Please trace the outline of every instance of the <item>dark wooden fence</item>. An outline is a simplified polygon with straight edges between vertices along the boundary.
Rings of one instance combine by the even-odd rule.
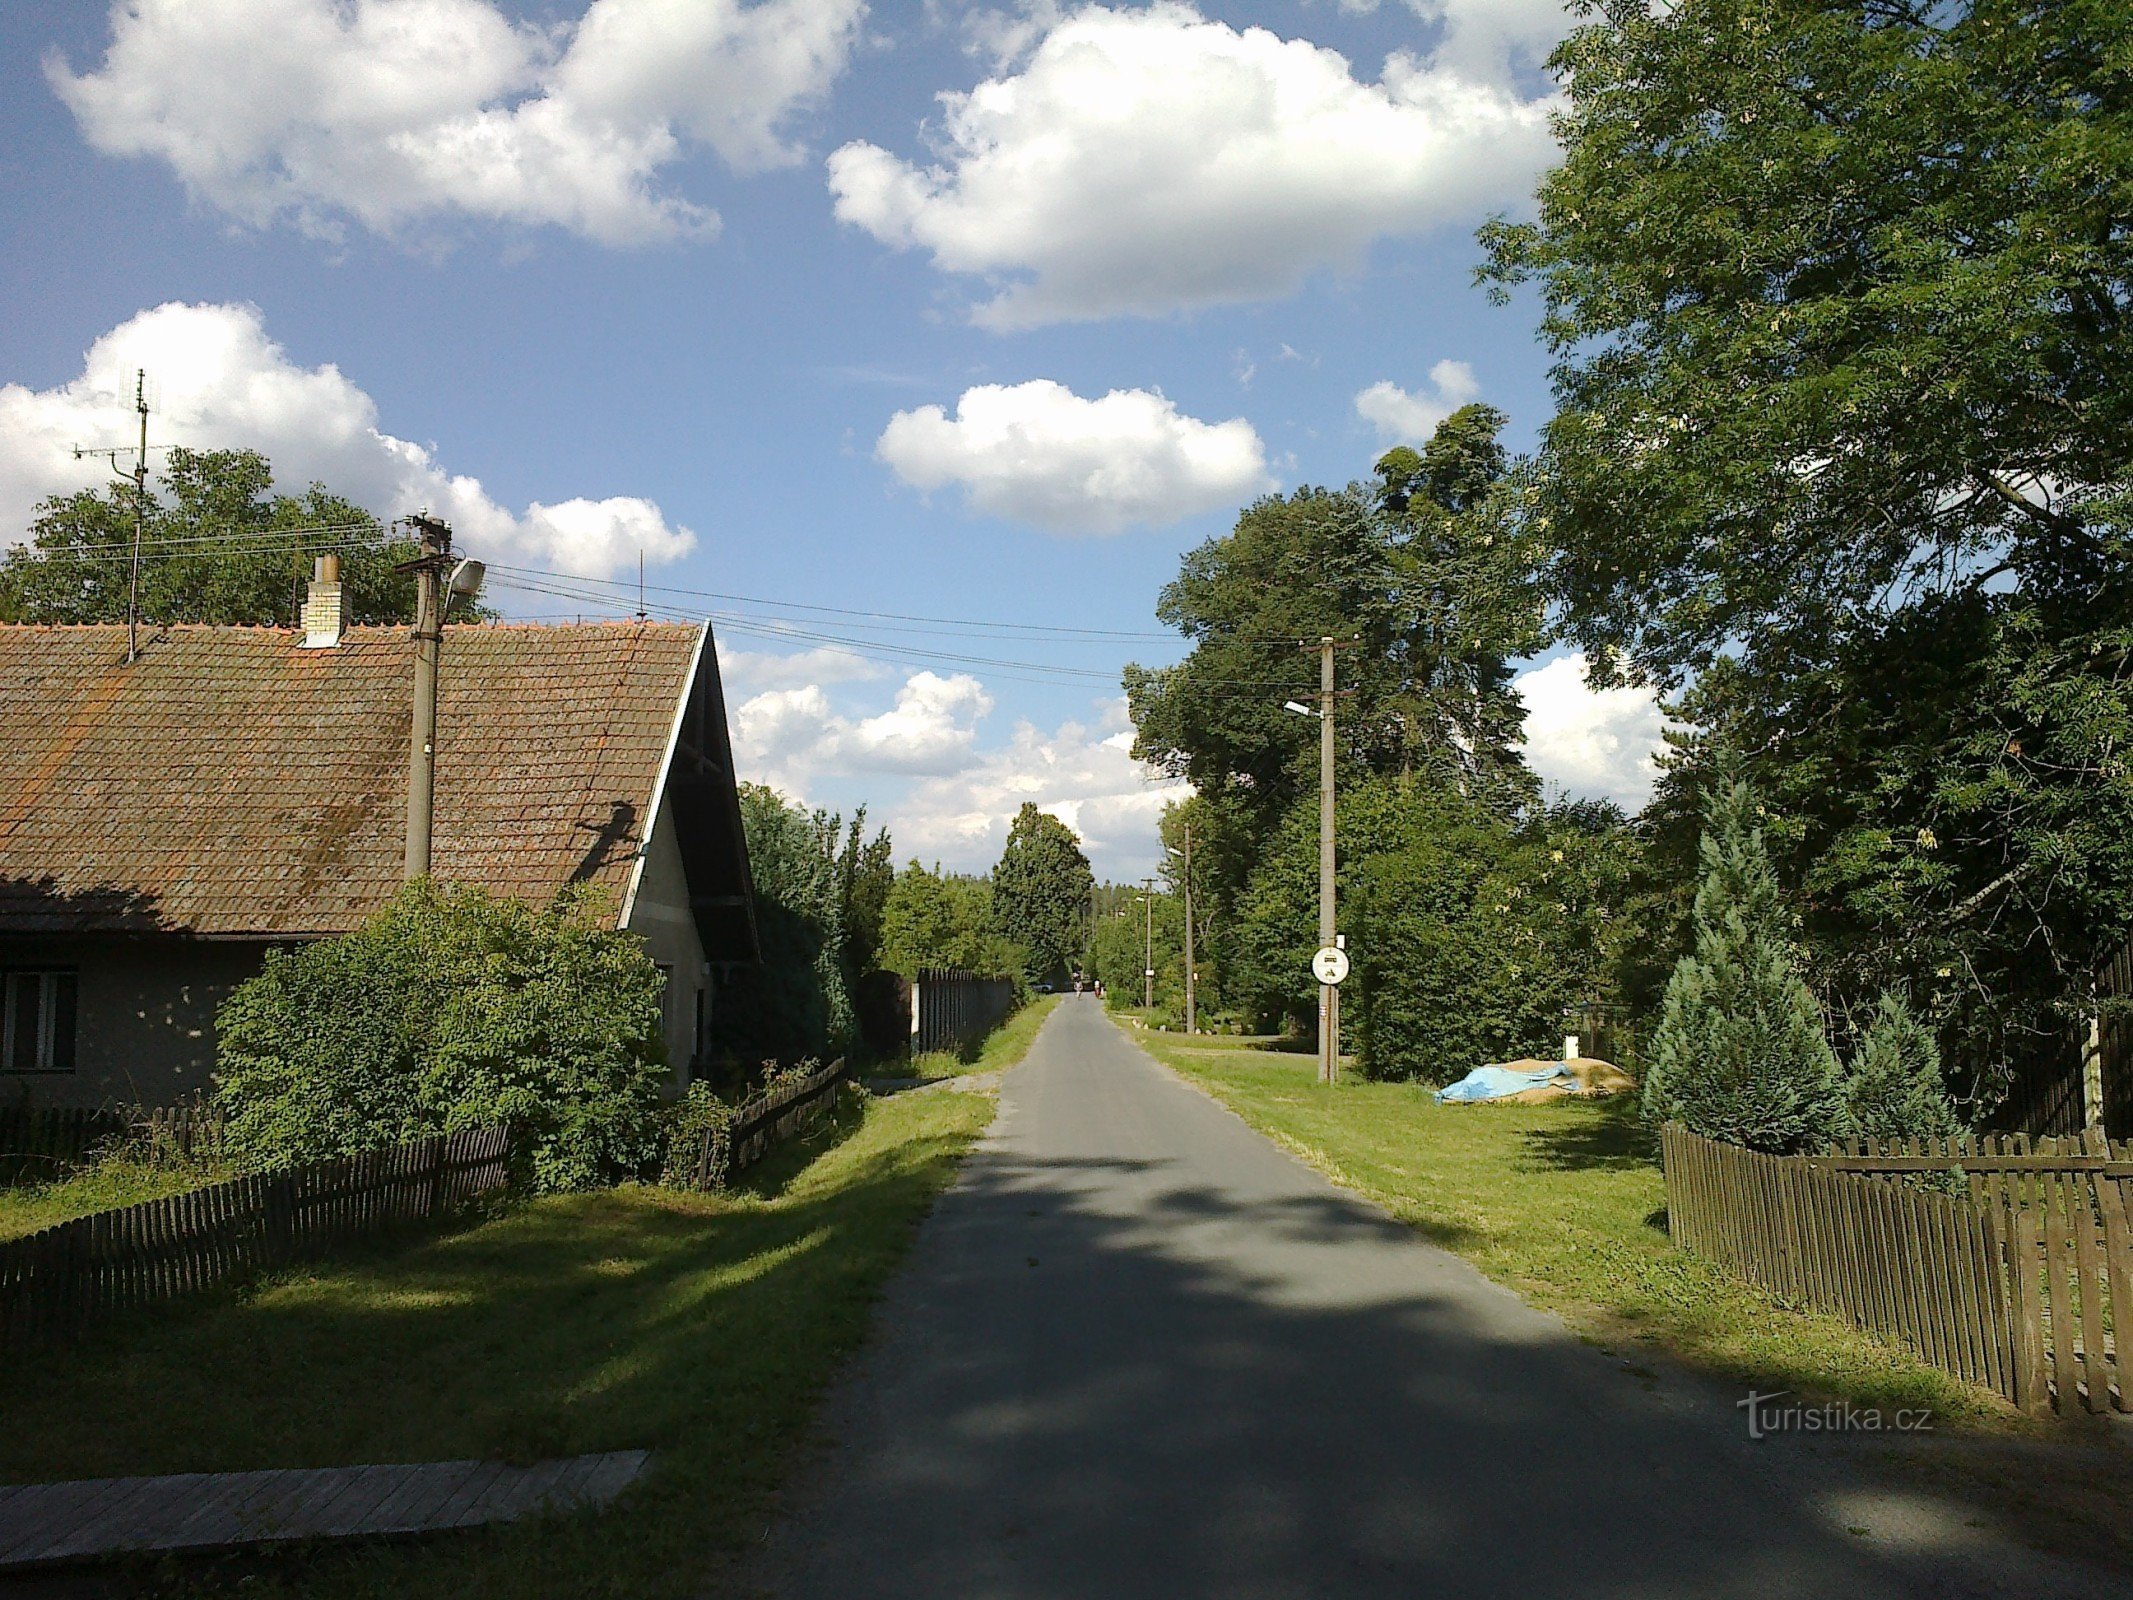
[[[1994,1134],[1942,1140],[1852,1141],[1822,1157],[1774,1157],[1716,1143],[1671,1126],[1662,1132],[1669,1226],[1675,1241],[1791,1303],[1840,1314],[1862,1327],[1903,1341],[1931,1363],[1996,1392],[2027,1411],[2133,1410],[2133,1386],[2118,1359],[2115,1331],[2133,1317],[2133,1146],[2113,1144],[2094,1131],[2077,1140]]]
[[[84,1216],[0,1245],[0,1349],[61,1335],[98,1316],[149,1307],[238,1275],[316,1257],[350,1241],[443,1213],[508,1181],[508,1139],[504,1128],[491,1126],[411,1142],[275,1174],[252,1175],[143,1204]]]
[[[841,1057],[811,1075],[785,1082],[743,1103],[726,1124],[706,1129],[689,1175],[689,1187],[701,1190],[715,1189],[759,1159],[778,1144],[813,1126],[833,1105],[836,1094],[849,1076],[847,1061]]]
[[[910,1047],[913,1054],[931,1051],[960,1052],[982,1039],[1014,1009],[1015,985],[1011,978],[982,976],[964,971],[943,969],[921,971],[912,985]]]
[[[129,1142],[190,1157],[219,1159],[223,1151],[223,1119],[220,1112],[200,1101],[159,1108],[136,1107],[74,1108],[50,1107],[0,1107],[0,1186],[42,1182],[60,1177],[112,1146]]]

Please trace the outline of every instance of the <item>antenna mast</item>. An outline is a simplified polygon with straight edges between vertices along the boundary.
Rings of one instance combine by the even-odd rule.
[[[135,408],[139,419],[138,443],[134,450],[135,463],[130,472],[121,469],[118,458],[127,452],[127,447],[95,448],[75,446],[72,453],[76,460],[92,455],[107,458],[114,473],[132,479],[134,520],[127,607],[128,643],[127,660],[129,664],[138,657],[138,591],[147,502],[148,448],[147,438],[150,409],[145,394],[145,369],[137,369]]]
[[[145,368],[137,370],[136,405],[139,424],[139,438],[134,471],[134,536],[132,546],[128,596],[128,663],[134,662],[138,653],[138,594],[142,546],[145,522],[149,408],[145,396]]]

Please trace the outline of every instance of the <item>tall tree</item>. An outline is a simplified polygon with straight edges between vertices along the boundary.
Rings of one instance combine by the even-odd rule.
[[[1500,412],[1469,405],[1445,420],[1422,451],[1399,448],[1382,457],[1375,482],[1336,491],[1308,488],[1249,506],[1230,533],[1194,549],[1159,598],[1158,614],[1192,641],[1190,653],[1174,667],[1126,669],[1125,685],[1136,728],[1135,754],[1191,781],[1198,794],[1194,854],[1218,961],[1226,952],[1234,909],[1285,816],[1317,795],[1319,738],[1314,724],[1283,709],[1289,699],[1315,704],[1319,661],[1304,645],[1329,635],[1355,643],[1339,657],[1338,761],[1343,788],[1373,775],[1427,778],[1508,814],[1535,799],[1536,786],[1518,754],[1522,715],[1507,663],[1541,643],[1541,618],[1528,549],[1533,535],[1507,513]]]
[[[896,875],[885,898],[879,959],[883,969],[909,978],[928,968],[958,969],[992,976],[1020,974],[1023,953],[1000,935],[993,922],[991,885],[984,879],[943,873],[912,860]]]
[[[786,1061],[847,1053],[855,1042],[856,1022],[845,962],[843,905],[837,869],[842,819],[822,811],[808,811],[763,785],[740,784],[740,806],[755,891],[763,959],[758,966],[741,969],[713,1012],[715,1048],[749,1071],[766,1059]]]
[[[1556,57],[1568,87],[1563,163],[1542,182],[1538,221],[1487,228],[1488,280],[1541,290],[1558,402],[1521,507],[1567,633],[1599,670],[1689,688],[1682,711],[1709,736],[1682,753],[1680,795],[1703,787],[1721,750],[1734,754],[1789,820],[1769,843],[1808,892],[1805,936],[1819,979],[1849,1010],[1900,981],[1953,1040],[1977,1091],[2010,1059],[2060,1057],[2091,966],[2133,927],[2133,628],[2133,372],[2122,359],[2133,276],[2126,173],[2133,168],[2133,116],[2121,8],[2104,0],[1837,0],[1808,7],[1757,0],[1606,1]]]
[[[1088,911],[1095,880],[1075,832],[1059,819],[1025,801],[1018,812],[992,876],[993,917],[1000,934],[1024,948],[1026,977],[1033,982],[1057,980],[1075,963],[1086,943]]]
[[[895,875],[892,843],[886,827],[877,830],[871,840],[865,837],[866,808],[862,804],[851,818],[837,865],[845,957],[850,974],[854,979],[879,967],[883,916]]]
[[[299,495],[275,493],[268,459],[250,450],[197,452],[181,448],[171,451],[158,493],[151,491],[144,516],[139,611],[145,621],[293,627],[316,553],[340,553],[345,614],[354,623],[406,622],[414,613],[414,578],[393,568],[420,553],[411,541],[391,536],[371,513],[317,483]],[[131,484],[49,498],[30,528],[30,541],[0,557],[0,618],[31,623],[106,623],[126,620],[136,512]]]

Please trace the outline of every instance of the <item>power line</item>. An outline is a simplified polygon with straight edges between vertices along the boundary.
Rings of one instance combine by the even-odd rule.
[[[1158,641],[1176,637],[1169,633],[1128,630],[1093,629],[990,619],[957,618],[830,606],[670,585],[649,585],[650,592],[846,618],[871,619],[945,627],[987,628],[1091,640]],[[491,562],[488,570],[536,579],[555,580],[627,591],[625,582]]]
[[[988,656],[850,636],[780,618],[761,619],[733,612],[711,612],[710,619],[727,633],[778,641],[828,645],[864,658],[951,663],[1008,673],[1040,675],[1032,681],[1076,680],[1117,686],[1122,669],[1084,667]],[[621,608],[621,597],[559,584],[541,584],[519,579],[494,579],[497,586],[556,598],[575,599]],[[1255,694],[1296,687],[1299,679],[1293,675],[1281,678],[1204,680],[1198,687],[1209,691]],[[654,608],[661,616],[697,621],[697,613],[668,606]]]
[[[189,553],[192,547],[212,546],[241,553],[255,553],[253,546],[268,550],[320,534],[357,534],[390,540],[379,523],[344,522],[280,528],[145,537],[142,544],[143,552]],[[95,544],[24,545],[16,547],[33,556],[105,555],[129,553],[133,547],[130,541]]]

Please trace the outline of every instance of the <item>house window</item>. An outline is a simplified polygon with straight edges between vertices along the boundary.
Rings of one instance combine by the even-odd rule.
[[[70,1073],[75,1070],[76,972],[62,970],[12,970],[0,975],[0,1073]]]

